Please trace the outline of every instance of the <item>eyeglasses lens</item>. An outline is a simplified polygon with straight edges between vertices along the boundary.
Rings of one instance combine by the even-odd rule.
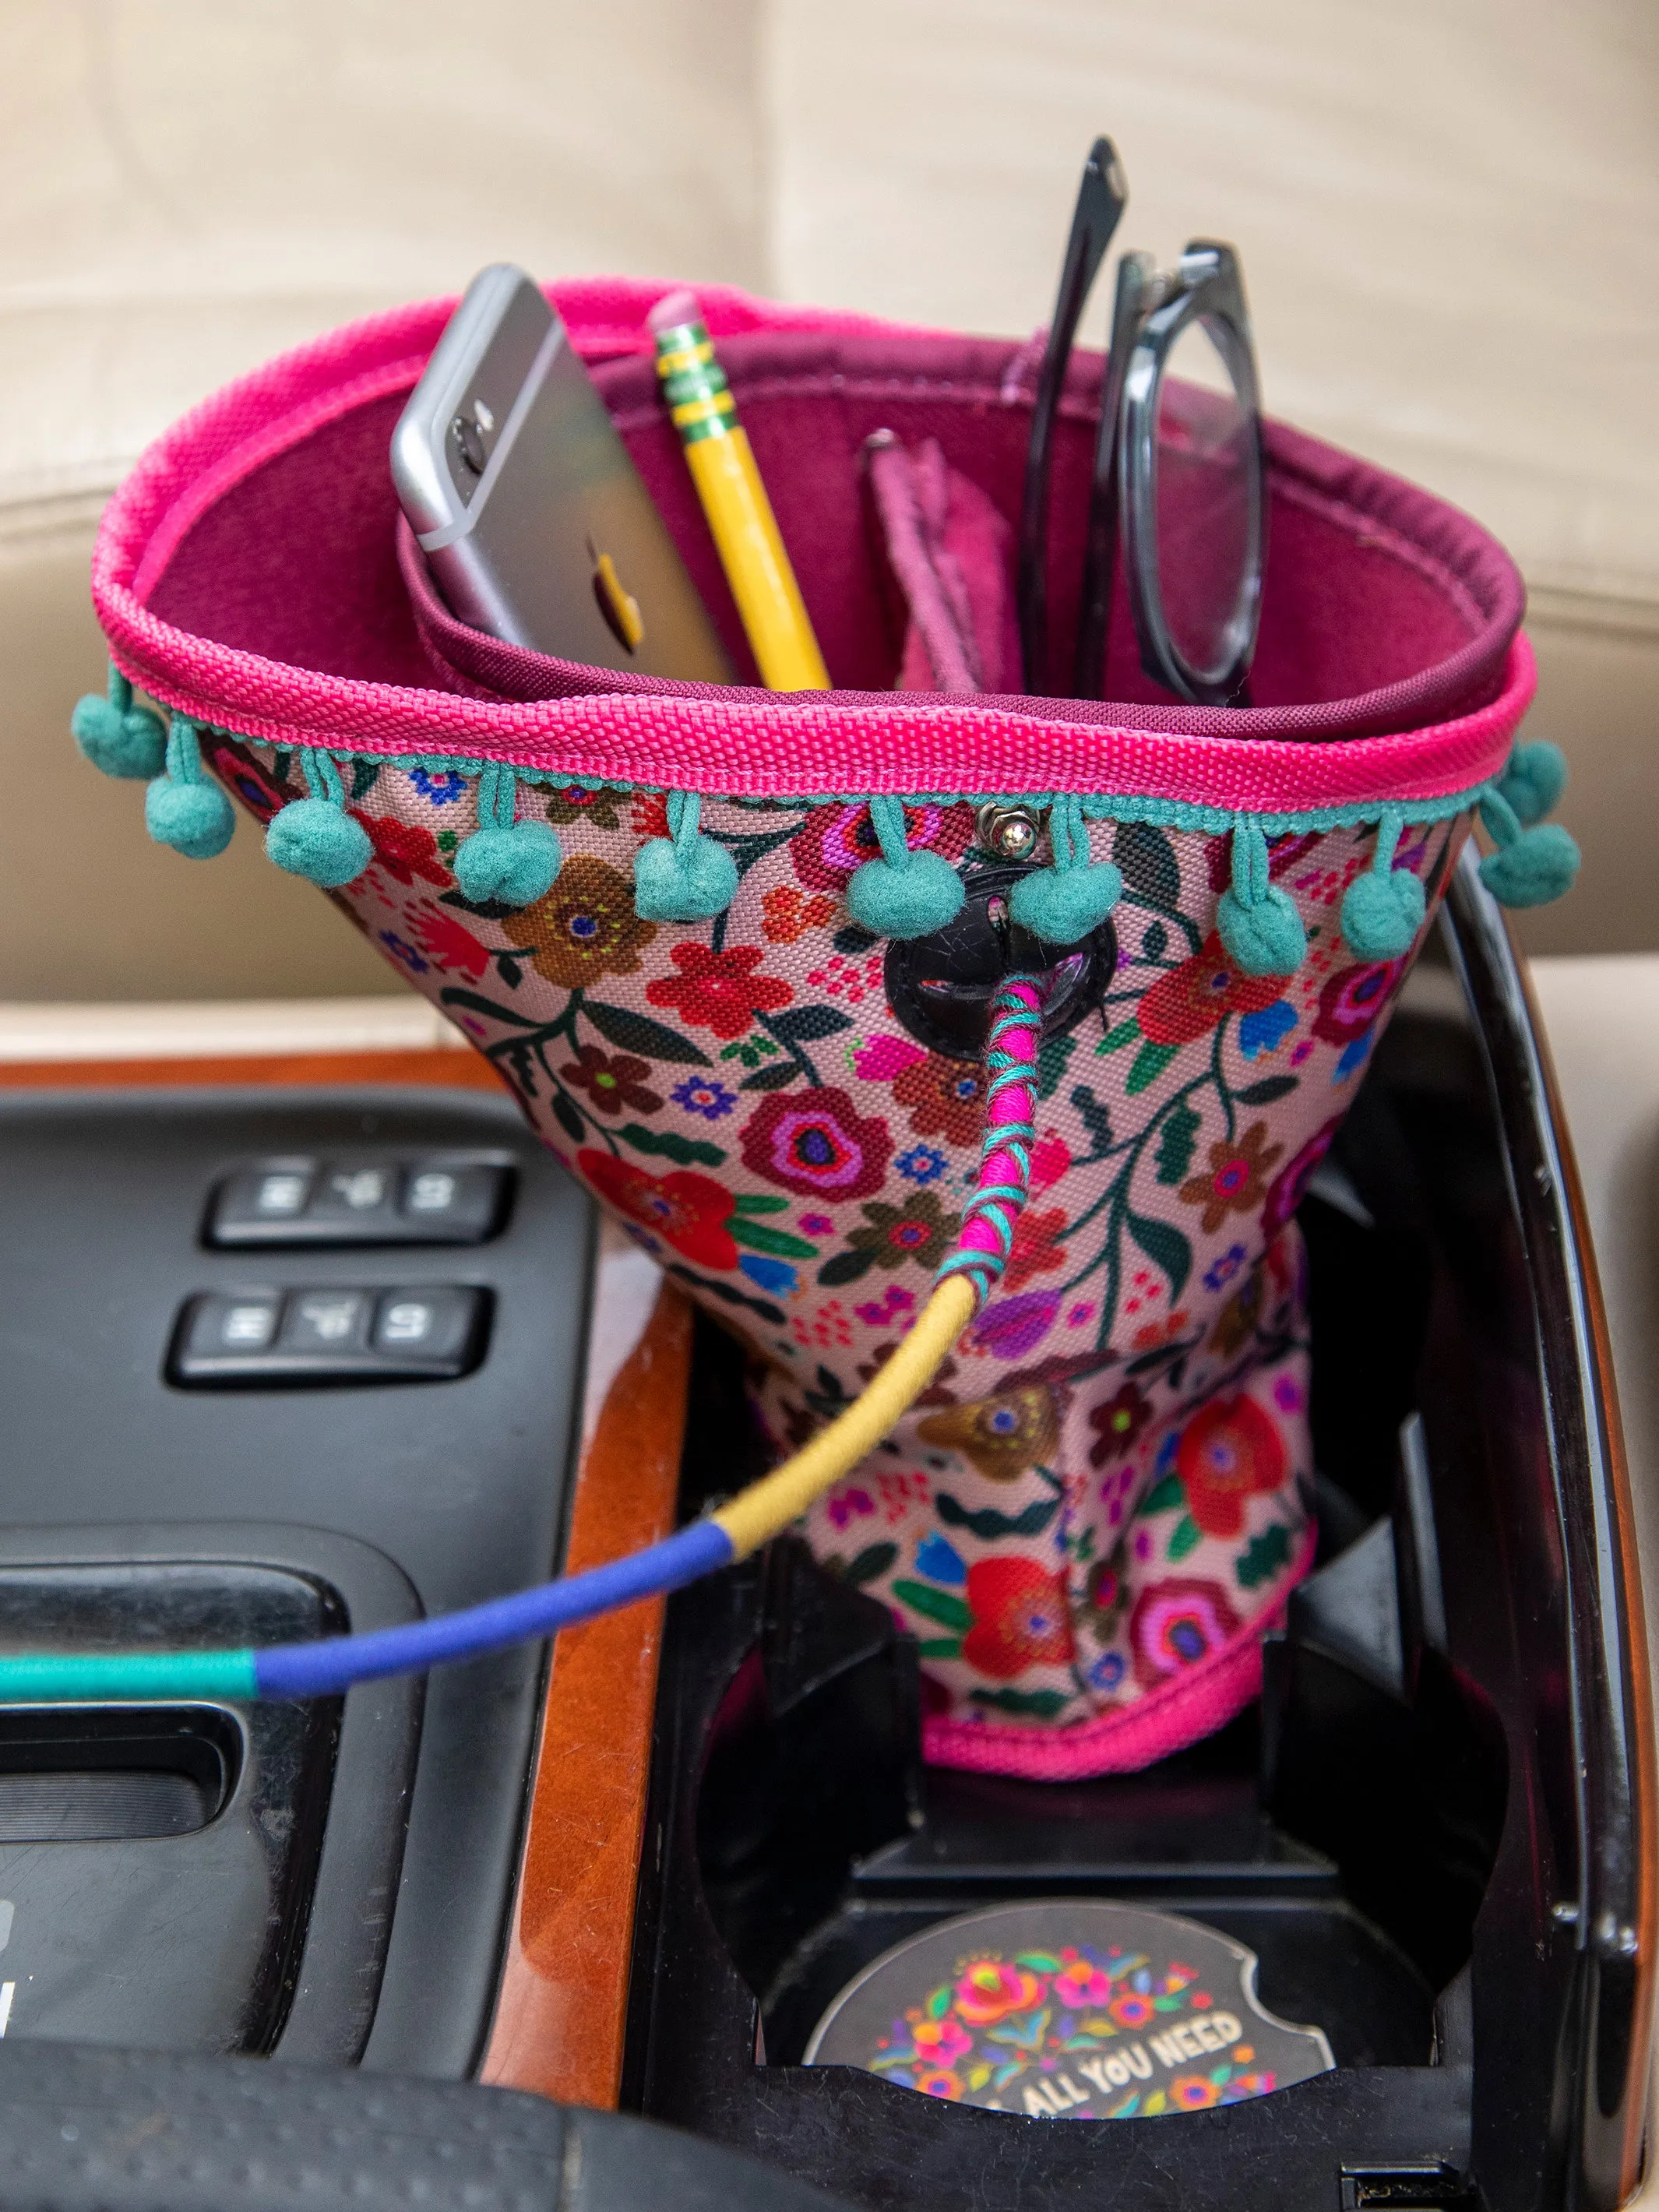
[[[1158,581],[1167,629],[1179,654],[1197,674],[1215,676],[1226,670],[1237,650],[1233,631],[1250,557],[1249,493],[1254,433],[1249,416],[1238,398],[1224,360],[1202,323],[1194,320],[1176,339],[1160,387],[1157,418],[1157,520]]]

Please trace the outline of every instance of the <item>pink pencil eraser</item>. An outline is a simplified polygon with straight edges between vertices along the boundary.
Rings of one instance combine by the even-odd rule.
[[[701,311],[696,294],[688,288],[682,287],[664,295],[651,308],[647,318],[648,329],[656,333],[701,320]]]

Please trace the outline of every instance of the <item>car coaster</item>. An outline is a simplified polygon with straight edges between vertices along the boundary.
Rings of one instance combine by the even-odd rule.
[[[1256,1955],[1241,1944],[1188,1919],[1104,1901],[1054,1899],[998,1907],[952,1918],[885,1952],[837,1996],[811,2034],[804,2063],[852,2065],[935,2098],[1038,2118],[1114,2119],[1170,2114],[1244,2101],[1331,2069],[1335,2062],[1322,2031],[1277,2020],[1255,1998]]]

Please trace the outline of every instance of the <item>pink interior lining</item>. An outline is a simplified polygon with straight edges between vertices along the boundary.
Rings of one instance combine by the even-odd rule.
[[[276,743],[333,742],[371,750],[475,751],[580,775],[758,795],[875,791],[1069,788],[1233,806],[1297,808],[1448,794],[1495,771],[1530,684],[1525,648],[1510,649],[1522,602],[1514,569],[1488,537],[1441,502],[1286,429],[1273,428],[1273,545],[1254,711],[1230,715],[1172,705],[1139,677],[1125,608],[1114,624],[1113,702],[896,699],[890,690],[898,644],[886,629],[866,537],[855,455],[870,427],[934,436],[1006,513],[1016,508],[1029,405],[1012,348],[710,294],[704,295],[839,689],[830,697],[654,684],[520,655],[453,622],[398,532],[385,459],[391,427],[447,303],[398,311],[319,341],[209,400],[147,453],[107,511],[94,562],[94,596],[122,666],[165,702]],[[657,404],[642,312],[660,288],[599,283],[557,288],[556,295],[704,594],[740,659],[742,638],[675,441]],[[1060,665],[1069,648],[1093,415],[1094,365],[1079,360],[1061,410],[1052,548]],[[1322,737],[1323,765],[1291,760],[1285,738]]]

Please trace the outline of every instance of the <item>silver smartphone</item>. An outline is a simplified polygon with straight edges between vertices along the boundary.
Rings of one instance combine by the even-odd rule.
[[[441,597],[458,618],[505,641],[565,659],[657,676],[731,683],[731,664],[678,551],[562,323],[535,283],[517,267],[498,264],[478,274],[451,319],[398,423],[392,443],[392,481]]]

